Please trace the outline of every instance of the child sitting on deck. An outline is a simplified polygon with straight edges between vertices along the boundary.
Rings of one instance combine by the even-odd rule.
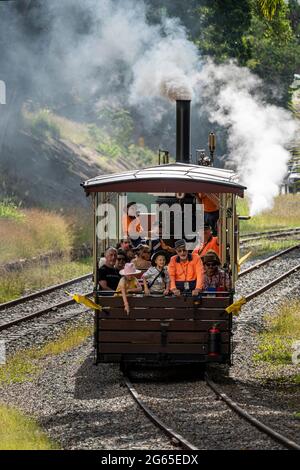
[[[139,284],[138,279],[134,276],[142,271],[136,269],[133,263],[126,263],[124,269],[120,270],[120,275],[124,276],[120,280],[115,293],[115,296],[122,296],[124,304],[124,308],[128,316],[130,311],[128,302],[127,298],[127,294],[138,293],[142,291],[142,287]]]

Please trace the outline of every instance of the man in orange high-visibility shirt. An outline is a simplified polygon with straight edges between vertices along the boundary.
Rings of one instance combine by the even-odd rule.
[[[218,241],[218,237],[214,237],[212,233],[211,227],[208,225],[204,225],[204,242],[199,245],[194,249],[193,254],[196,254],[202,257],[210,250],[213,250],[218,256],[219,258],[220,254],[220,249]]]
[[[127,204],[126,211],[122,218],[122,224],[123,234],[124,238],[129,237],[134,247],[138,246],[142,241],[141,234],[142,236],[143,228],[141,225],[140,220],[138,216],[137,207],[135,202],[131,202]]]
[[[189,254],[186,248],[186,244],[185,240],[179,240],[175,242],[176,255],[172,257],[169,263],[168,268],[170,279],[170,290],[175,296],[180,296],[182,292],[188,292],[192,291],[192,296],[197,296],[203,288],[204,276],[203,264],[199,256]]]
[[[203,204],[204,208],[204,223],[211,226],[213,234],[217,236],[217,222],[219,218],[219,198],[216,194],[210,193],[207,194],[203,193],[197,193],[197,197],[200,204]]]

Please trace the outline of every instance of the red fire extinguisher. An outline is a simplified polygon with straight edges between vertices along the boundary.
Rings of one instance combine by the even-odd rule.
[[[221,352],[221,333],[219,328],[218,327],[218,323],[214,323],[208,332],[208,356],[212,358],[212,357],[216,357],[220,356]]]

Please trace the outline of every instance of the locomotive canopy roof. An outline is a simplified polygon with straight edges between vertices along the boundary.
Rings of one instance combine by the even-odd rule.
[[[176,162],[170,164],[154,166],[142,169],[119,173],[98,176],[81,183],[87,194],[94,192],[171,192],[196,193],[198,192],[225,193],[234,193],[243,198],[245,187],[237,183],[237,175],[233,171],[217,168]]]

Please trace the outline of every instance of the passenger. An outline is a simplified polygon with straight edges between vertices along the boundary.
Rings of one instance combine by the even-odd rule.
[[[213,290],[220,291],[229,291],[231,288],[231,282],[229,274],[220,268],[220,260],[214,250],[209,250],[202,258],[205,270],[204,281],[204,289],[209,291]]]
[[[159,251],[166,251],[170,253],[175,254],[176,250],[170,246],[166,244],[162,238],[161,237],[161,230],[159,226],[159,222],[157,220],[153,225],[153,229],[151,233],[151,237],[150,244],[151,253],[153,254]]]
[[[199,256],[188,254],[185,240],[179,240],[175,242],[176,255],[171,257],[171,259],[168,268],[170,279],[170,289],[173,294],[180,297],[181,292],[188,292],[192,291],[192,295],[198,295],[202,289],[204,277],[202,261]]]
[[[119,249],[123,250],[126,254],[127,257],[127,251],[129,251],[132,247],[131,242],[129,238],[124,238],[122,239],[121,239],[119,244],[117,245],[117,249]]]
[[[210,225],[204,225],[204,242],[202,243],[194,249],[193,254],[196,254],[202,257],[210,250],[211,250],[215,251],[218,256],[220,256],[220,249],[218,241],[218,237],[214,237],[211,229]]]
[[[142,271],[145,271],[150,268],[151,264],[151,263],[150,259],[151,255],[150,249],[148,245],[140,245],[136,248],[138,248],[137,254],[134,260],[132,261],[136,268]]]
[[[100,290],[111,291],[115,291],[118,285],[121,276],[120,276],[118,271],[115,267],[116,262],[117,258],[117,251],[114,247],[109,247],[105,252],[105,262],[100,268],[98,272],[99,278],[99,286]]]
[[[118,249],[117,254],[117,258],[116,262],[115,267],[118,271],[118,272],[122,269],[123,269],[127,261],[127,257],[125,252],[121,249]]]
[[[144,291],[145,295],[156,294],[167,295],[169,294],[170,282],[168,270],[166,266],[166,253],[163,251],[159,251],[152,255],[151,260],[152,266],[144,273],[142,277],[144,285]]]
[[[204,207],[204,223],[211,226],[214,237],[217,235],[217,222],[219,218],[219,198],[216,194],[212,193],[204,194],[206,193],[198,193],[197,196],[198,200]]]
[[[122,225],[124,237],[130,238],[131,242],[135,248],[137,246],[143,241],[141,237],[143,231],[138,214],[136,202],[129,202],[126,207],[126,212],[123,216],[122,221]]]
[[[131,262],[135,257],[136,255],[134,250],[131,244],[128,249],[126,251],[127,262]]]
[[[128,316],[130,311],[127,296],[129,294],[142,292],[142,288],[139,284],[138,280],[135,276],[136,274],[140,274],[141,271],[136,269],[133,263],[126,263],[124,269],[119,272],[123,276],[120,280],[116,290],[115,296],[122,296],[125,310]]]

